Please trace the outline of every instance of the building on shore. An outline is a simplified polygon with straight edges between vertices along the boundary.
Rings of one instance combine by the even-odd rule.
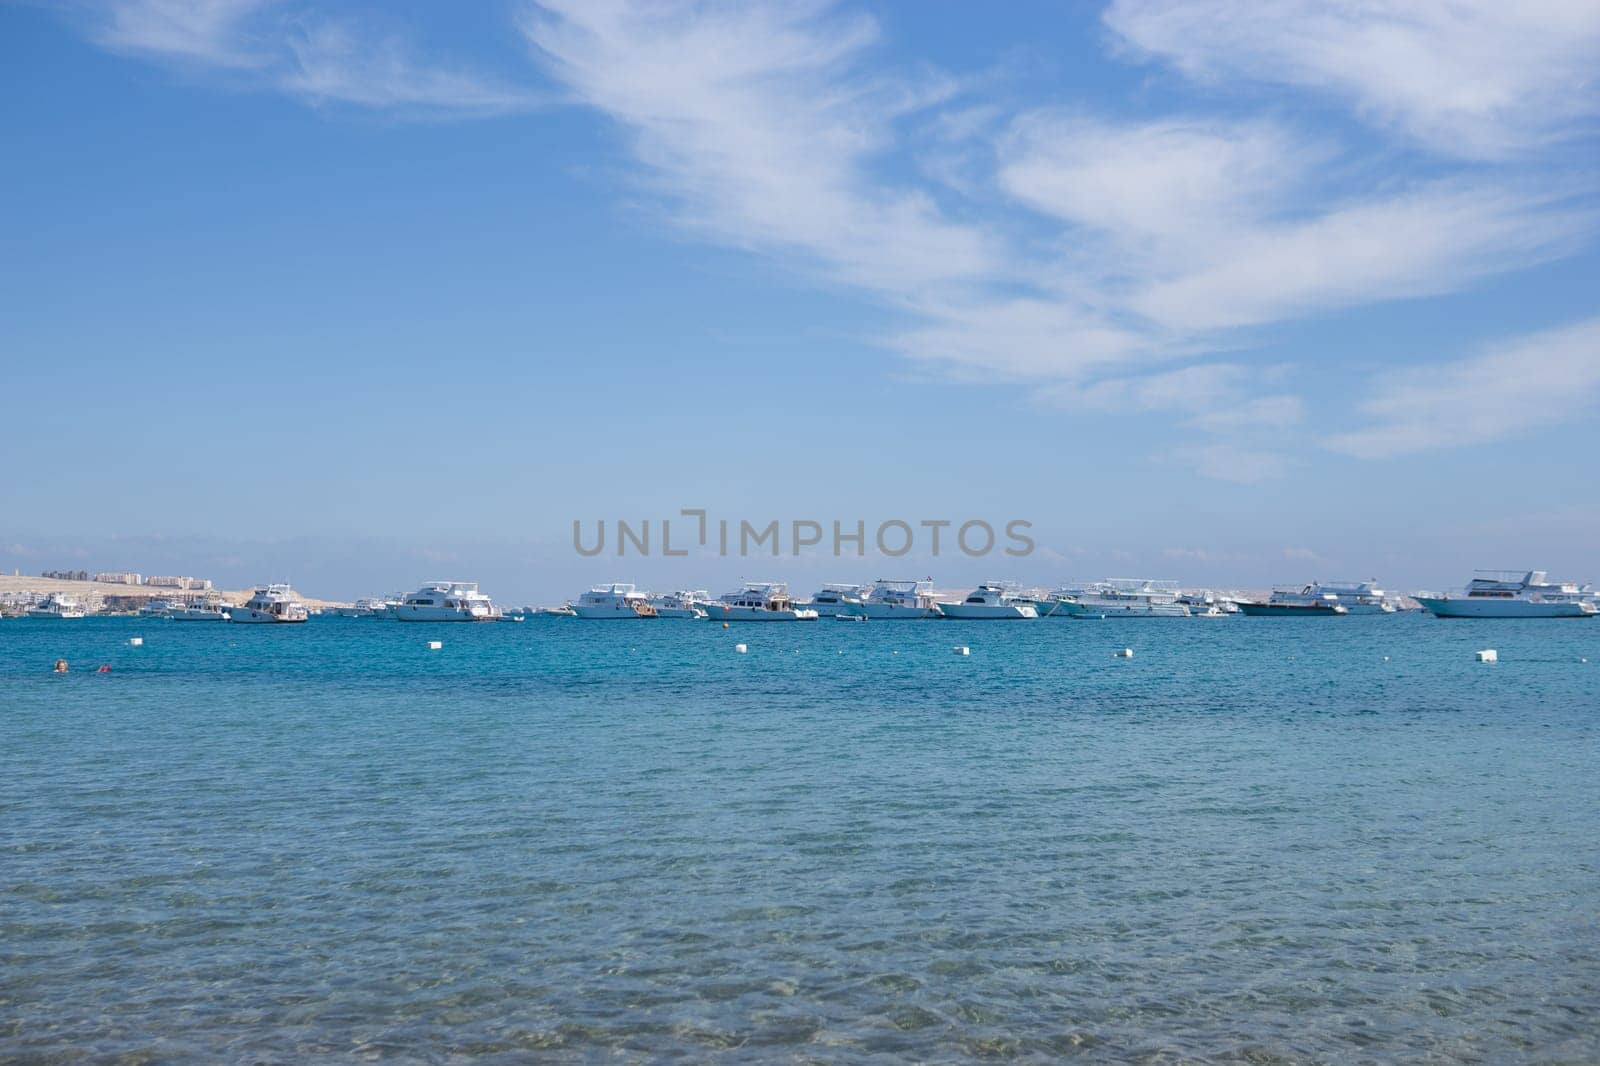
[[[144,579],[144,586],[151,587],[169,588],[190,591],[210,591],[214,585],[210,579],[201,579],[185,576],[152,576]]]
[[[93,581],[103,583],[133,585],[137,586],[143,584],[142,574],[133,572],[103,572],[95,574]]]

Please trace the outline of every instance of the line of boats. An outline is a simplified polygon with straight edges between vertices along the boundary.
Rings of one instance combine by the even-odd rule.
[[[1180,588],[1175,582],[1146,579],[1112,579],[1042,592],[1003,582],[988,582],[955,599],[941,599],[930,580],[881,579],[872,585],[826,584],[805,601],[793,601],[784,582],[749,582],[715,599],[703,589],[654,595],[625,582],[596,585],[565,606],[532,612],[594,620],[695,619],[718,621],[913,620],[991,620],[1222,617],[1233,614],[1266,617],[1334,617],[1355,614],[1392,614],[1402,609],[1402,601],[1370,581],[1323,583],[1274,589],[1264,600]],[[1600,611],[1600,593],[1588,585],[1551,581],[1544,571],[1478,571],[1466,588],[1450,593],[1416,593],[1412,599],[1439,618],[1590,618]],[[524,612],[505,612],[472,581],[431,581],[411,594],[322,609],[324,615],[417,622],[482,622],[524,619]],[[178,621],[212,621],[248,624],[305,623],[313,613],[289,584],[257,586],[242,606],[209,599],[193,602],[152,600],[138,613]],[[29,618],[82,619],[86,612],[70,595],[55,593],[25,611]]]
[[[1261,617],[1333,617],[1356,614],[1392,614],[1404,609],[1402,597],[1390,595],[1374,581],[1322,582],[1274,589],[1265,600],[1180,588],[1176,582],[1141,579],[1112,579],[1040,593],[1002,582],[985,583],[957,599],[939,599],[930,580],[882,580],[872,585],[826,584],[805,601],[793,601],[784,582],[751,582],[714,600],[705,590],[686,590],[660,595],[642,591],[630,583],[597,584],[566,607],[543,611],[591,619],[701,618],[717,621],[809,621],[829,617],[846,621],[901,619],[1020,620],[1047,618],[1132,618],[1223,617],[1232,614]],[[1464,590],[1441,594],[1418,593],[1414,598],[1421,607],[1442,618],[1556,618],[1593,616],[1600,608],[1600,593],[1589,586],[1550,581],[1544,571],[1479,571]]]

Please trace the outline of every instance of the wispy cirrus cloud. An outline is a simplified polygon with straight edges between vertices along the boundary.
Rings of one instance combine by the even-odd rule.
[[[984,85],[885,57],[883,30],[870,15],[825,2],[538,0],[516,22],[535,60],[565,102],[601,113],[623,134],[635,181],[669,224],[695,239],[760,255],[807,279],[869,296],[897,317],[873,339],[886,349],[960,380],[1026,382],[1046,402],[1175,421],[1195,436],[1179,457],[1206,475],[1243,482],[1283,475],[1294,463],[1281,452],[1303,429],[1304,403],[1286,387],[1281,355],[1262,367],[1247,356],[1274,328],[1347,308],[1463,290],[1491,276],[1563,256],[1591,242],[1597,224],[1592,173],[1554,179],[1536,153],[1593,131],[1600,20],[1592,4],[1340,0],[1261,7],[1228,0],[1114,0],[1103,18],[1129,57],[1158,59],[1228,98],[1225,110],[1127,118],[1078,100],[1013,103]],[[224,73],[307,101],[390,113],[474,117],[533,107],[538,93],[421,55],[406,38],[351,18],[333,19],[297,0],[101,0],[95,38],[107,48]],[[1275,106],[1241,117],[1262,82],[1311,93],[1353,110],[1404,147],[1433,153],[1428,166],[1394,168],[1392,150],[1312,132]],[[1371,445],[1336,445],[1353,454],[1393,454]]]
[[[1276,120],[1182,116],[1133,122],[1057,106],[1013,113],[973,99],[966,86],[923,71],[904,79],[873,62],[880,34],[873,20],[819,3],[792,5],[545,0],[522,24],[538,55],[575,101],[615,120],[674,223],[706,239],[788,261],[820,278],[867,292],[907,316],[907,324],[879,338],[890,349],[969,379],[1046,381],[1043,399],[1105,410],[1176,414],[1204,439],[1183,457],[1206,475],[1246,481],[1281,475],[1290,465],[1259,432],[1299,424],[1304,406],[1296,396],[1264,389],[1260,374],[1206,358],[1249,342],[1245,331],[1352,306],[1459,290],[1489,275],[1567,254],[1591,235],[1596,217],[1565,189],[1480,167],[1440,171],[1399,182],[1376,167],[1369,174],[1338,142],[1306,135]],[[1106,17],[1114,29],[1156,51],[1168,19],[1188,21],[1182,10],[1156,5],[1116,5]],[[1042,219],[1048,239],[1018,239],[1014,210]],[[1460,31],[1440,38],[1470,54],[1477,22],[1469,12]],[[1374,8],[1374,26],[1392,16]],[[1504,92],[1524,91],[1513,77]]]
[[[349,18],[334,19],[311,7],[282,0],[102,0],[89,6],[90,39],[109,50],[190,69],[231,76],[246,85],[278,91],[312,105],[332,105],[428,117],[478,117],[526,110],[541,101],[536,93],[462,67],[452,67],[418,57],[416,49],[400,35]]]
[[[1358,409],[1371,423],[1360,430],[1334,435],[1327,443],[1333,450],[1360,458],[1381,459],[1405,454],[1498,441],[1575,419],[1600,409],[1600,318],[1593,319],[1496,344],[1476,357],[1382,374],[1374,381],[1374,393]]]
[[[1286,0],[1268,5],[1239,0],[1114,0],[1105,14],[1105,22],[1134,52],[1168,61],[1187,76],[1223,89],[1245,81],[1306,87],[1352,105],[1359,114],[1448,155],[1502,159],[1531,146],[1565,139],[1600,116],[1600,7],[1587,0],[1532,0],[1509,4],[1496,0]]]

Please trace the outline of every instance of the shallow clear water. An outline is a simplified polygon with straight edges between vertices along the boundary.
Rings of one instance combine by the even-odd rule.
[[[1600,622],[1442,622],[1411,617],[758,625],[544,619],[493,626],[408,625],[344,619],[277,628],[140,620],[0,621],[0,1059],[194,1061],[635,1059],[944,1060],[988,1056],[1105,1061],[1595,1061],[1600,1046]],[[1498,665],[1471,661],[1482,647],[1498,648]]]

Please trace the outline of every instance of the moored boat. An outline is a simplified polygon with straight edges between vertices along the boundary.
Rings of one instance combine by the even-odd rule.
[[[28,618],[62,620],[81,619],[86,615],[76,598],[64,593],[51,593],[42,601],[28,608],[26,614]]]
[[[629,583],[598,584],[582,594],[572,606],[577,617],[592,620],[633,620],[658,617],[658,611],[651,605],[649,595]]]
[[[704,606],[711,621],[816,621],[819,617],[817,611],[796,605],[789,597],[786,584],[774,582],[753,582],[745,584],[741,590],[723,595],[720,599]]]
[[[1466,589],[1446,594],[1417,593],[1414,597],[1424,608],[1439,618],[1572,618],[1593,617],[1597,612],[1592,593],[1587,587],[1568,582],[1552,582],[1545,571],[1494,571],[1478,570]]]
[[[672,593],[651,596],[648,601],[650,607],[654,610],[657,617],[665,619],[705,619],[707,616],[702,604],[710,600],[709,593],[703,590],[680,590]]]
[[[1396,608],[1385,591],[1377,586],[1375,579],[1357,582],[1314,582],[1305,589],[1310,595],[1330,594],[1353,615],[1362,614],[1395,614]]]
[[[496,620],[500,613],[488,596],[480,591],[477,582],[439,581],[425,584],[392,609],[395,619],[408,622],[475,622]]]
[[[914,620],[940,618],[943,612],[935,598],[931,578],[919,580],[880,579],[873,585],[869,594],[860,602],[857,614],[870,619],[907,619]]]
[[[229,622],[245,624],[305,623],[310,615],[291,586],[287,584],[276,583],[257,587],[244,605],[226,608],[225,612]]]
[[[1258,617],[1329,617],[1344,616],[1349,613],[1347,608],[1338,602],[1338,597],[1331,593],[1311,593],[1312,586],[1307,585],[1297,589],[1286,587],[1274,589],[1266,601],[1239,600],[1239,610],[1247,616]]]
[[[1108,579],[1087,586],[1081,590],[1060,590],[1060,595],[1051,597],[1051,616],[1107,618],[1112,617],[1189,617],[1192,611],[1178,600],[1179,590],[1176,583],[1141,579]]]
[[[832,617],[840,614],[855,615],[861,614],[862,602],[867,592],[867,587],[858,584],[828,583],[812,595],[810,601],[797,605],[803,608],[815,610],[820,617]]]
[[[979,586],[959,602],[940,602],[938,606],[944,617],[959,620],[1012,620],[1035,619],[1039,617],[1036,607],[1017,592],[1014,586],[998,583],[986,583]]]
[[[175,621],[205,621],[220,622],[229,620],[228,612],[229,606],[210,600],[175,604],[167,613],[167,617]]]

